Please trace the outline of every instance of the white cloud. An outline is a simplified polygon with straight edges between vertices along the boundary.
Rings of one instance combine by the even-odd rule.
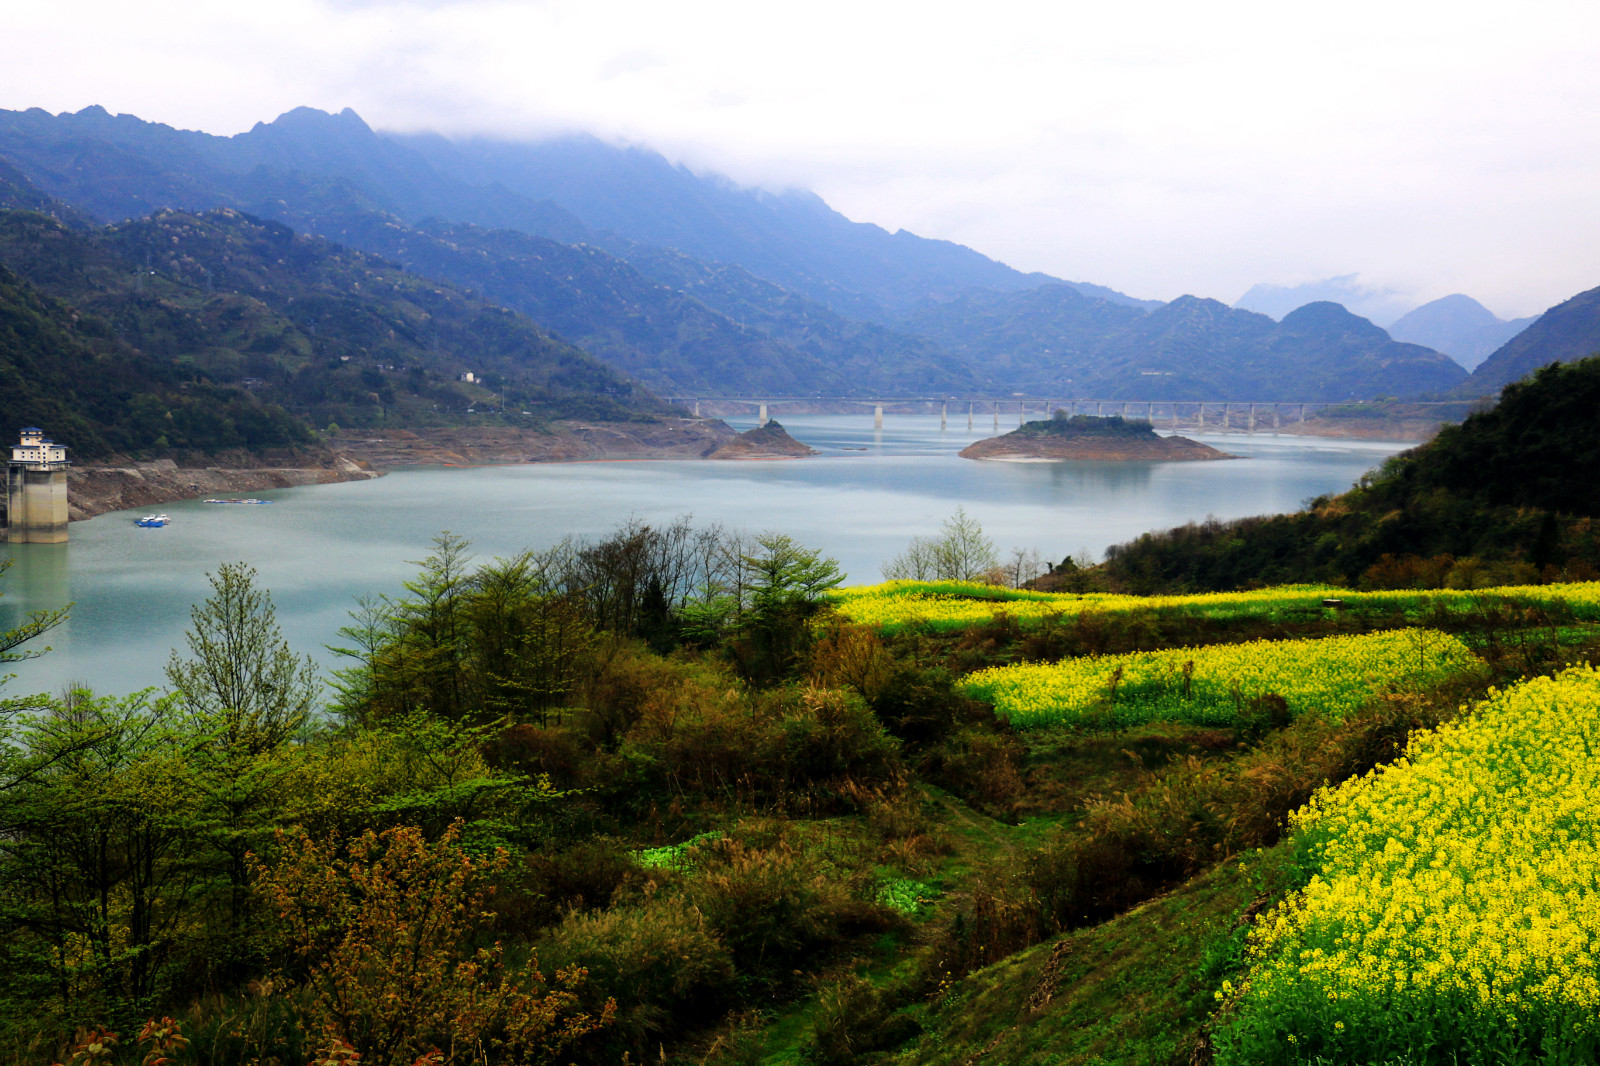
[[[1599,210],[1600,7],[1566,3],[1151,2],[1118,3],[622,0],[395,2],[346,0],[203,3],[0,0],[0,106],[74,110],[91,103],[179,126],[231,134],[297,105],[355,109],[376,127],[531,137],[577,129],[651,145],[678,159],[756,184],[810,186],[852,217],[970,244],[1011,264],[1166,298],[1188,291],[1231,301],[1256,281],[1287,283],[1347,273],[1424,299],[1466,291],[1503,315],[1530,313],[1600,281],[1600,248],[1587,234]]]

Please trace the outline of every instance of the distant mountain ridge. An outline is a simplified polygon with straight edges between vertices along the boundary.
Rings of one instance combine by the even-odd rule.
[[[1600,287],[1577,294],[1547,310],[1532,323],[1491,354],[1456,391],[1463,395],[1491,394],[1549,364],[1573,362],[1600,353]]]
[[[97,219],[139,218],[163,206],[197,213],[228,206],[366,251],[524,314],[635,378],[668,393],[1004,395],[1016,391],[1161,399],[1360,399],[1448,390],[1465,374],[1436,353],[1395,342],[1361,319],[1315,314],[1280,323],[1189,296],[1168,304],[1137,300],[1105,288],[1019,272],[961,246],[849,221],[810,193],[753,190],[674,166],[655,153],[577,137],[528,145],[376,134],[352,110],[331,114],[301,107],[234,137],[213,137],[90,108],[72,115],[0,110],[0,155],[41,188]]]
[[[510,228],[571,243],[582,240],[604,245],[609,234],[742,266],[857,317],[882,318],[888,306],[967,287],[1025,288],[1053,278],[1024,274],[963,246],[849,221],[810,192],[769,193],[695,175],[644,149],[613,147],[590,137],[570,138],[527,145],[486,141],[452,142],[436,135],[392,136],[376,133],[350,109],[332,115],[303,106],[231,138],[177,129],[92,107],[55,117],[42,110],[0,111],[0,154],[18,164],[46,191],[107,221],[141,216],[163,206],[203,211],[223,203],[238,207],[260,198],[275,173],[346,182],[378,208],[413,224],[431,217],[493,228]],[[111,164],[120,179],[109,188],[76,164],[86,148]],[[1141,303],[1096,286],[1097,294]]]
[[[1394,339],[1423,345],[1448,354],[1469,371],[1474,369],[1490,355],[1536,320],[1538,315],[1508,321],[1500,319],[1476,300],[1461,294],[1453,294],[1430,302],[1410,311],[1392,324],[1388,331]]]
[[[1063,286],[1047,286],[1021,293],[976,295],[928,306],[902,326],[923,333],[976,361],[990,361],[1017,387],[1042,393],[1067,387],[1072,395],[1109,399],[1177,400],[1220,399],[1275,401],[1367,399],[1382,395],[1437,393],[1464,381],[1467,373],[1445,355],[1416,345],[1394,342],[1382,329],[1330,302],[1308,304],[1275,323],[1268,316],[1230,308],[1218,301],[1185,296],[1148,313],[1091,299]]]
[[[1256,284],[1232,305],[1237,309],[1253,311],[1280,321],[1291,312],[1313,302],[1334,302],[1381,327],[1387,327],[1412,308],[1411,303],[1399,293],[1362,284],[1357,273],[1289,286],[1270,284]]]

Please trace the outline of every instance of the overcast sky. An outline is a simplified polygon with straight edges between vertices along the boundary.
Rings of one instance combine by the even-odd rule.
[[[653,147],[697,169],[717,170],[749,184],[810,187],[851,218],[961,242],[1012,265],[1165,300],[1187,292],[1233,302],[1255,282],[1286,284],[1357,272],[1363,285],[1403,292],[1416,303],[1459,290],[1504,317],[1534,313],[1600,281],[1600,3],[1250,2],[989,2],[583,0],[579,2],[316,0],[0,0],[0,107],[75,110],[93,104],[181,127],[231,135],[298,105],[355,110],[376,128],[535,137],[576,130]]]

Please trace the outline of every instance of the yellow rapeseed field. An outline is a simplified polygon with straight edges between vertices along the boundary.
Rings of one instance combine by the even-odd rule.
[[[1165,596],[1051,593],[1007,589],[974,583],[894,581],[872,586],[855,586],[837,590],[832,597],[836,609],[854,622],[893,629],[908,626],[938,630],[959,628],[989,620],[1001,611],[1026,624],[1052,615],[1071,621],[1081,613],[1110,614],[1173,609],[1201,616],[1273,616],[1282,612],[1302,613],[1320,608],[1324,599],[1339,599],[1348,606],[1399,609],[1412,614],[1439,604],[1454,610],[1468,609],[1480,603],[1509,600],[1536,606],[1563,606],[1579,618],[1600,619],[1600,582],[1499,587],[1476,590],[1392,590],[1361,592],[1318,585],[1291,585],[1252,591]]]
[[[1600,1051],[1600,671],[1582,666],[1496,692],[1463,719],[1413,739],[1403,760],[1316,796],[1292,821],[1298,851],[1314,874],[1305,888],[1263,919],[1252,942],[1253,971],[1241,991],[1225,987],[1238,1011],[1220,1038],[1219,1063],[1302,1062],[1595,1062]]]
[[[1153,720],[1178,720],[1217,725],[1232,724],[1241,713],[1251,713],[1249,702],[1270,692],[1282,696],[1293,714],[1314,711],[1340,718],[1388,687],[1423,687],[1468,668],[1479,660],[1456,638],[1434,630],[1408,629],[1361,635],[1282,641],[1265,641],[1064,660],[1054,664],[1022,664],[983,669],[967,676],[961,684],[967,694],[993,702],[998,713],[1019,728],[1060,724],[1126,725]]]

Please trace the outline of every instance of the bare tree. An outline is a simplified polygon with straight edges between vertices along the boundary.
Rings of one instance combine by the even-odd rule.
[[[950,580],[971,581],[980,580],[1001,565],[995,545],[984,533],[980,523],[965,512],[964,507],[958,507],[957,512],[942,523],[936,537],[914,537],[906,550],[883,565],[882,572],[889,580]]]

